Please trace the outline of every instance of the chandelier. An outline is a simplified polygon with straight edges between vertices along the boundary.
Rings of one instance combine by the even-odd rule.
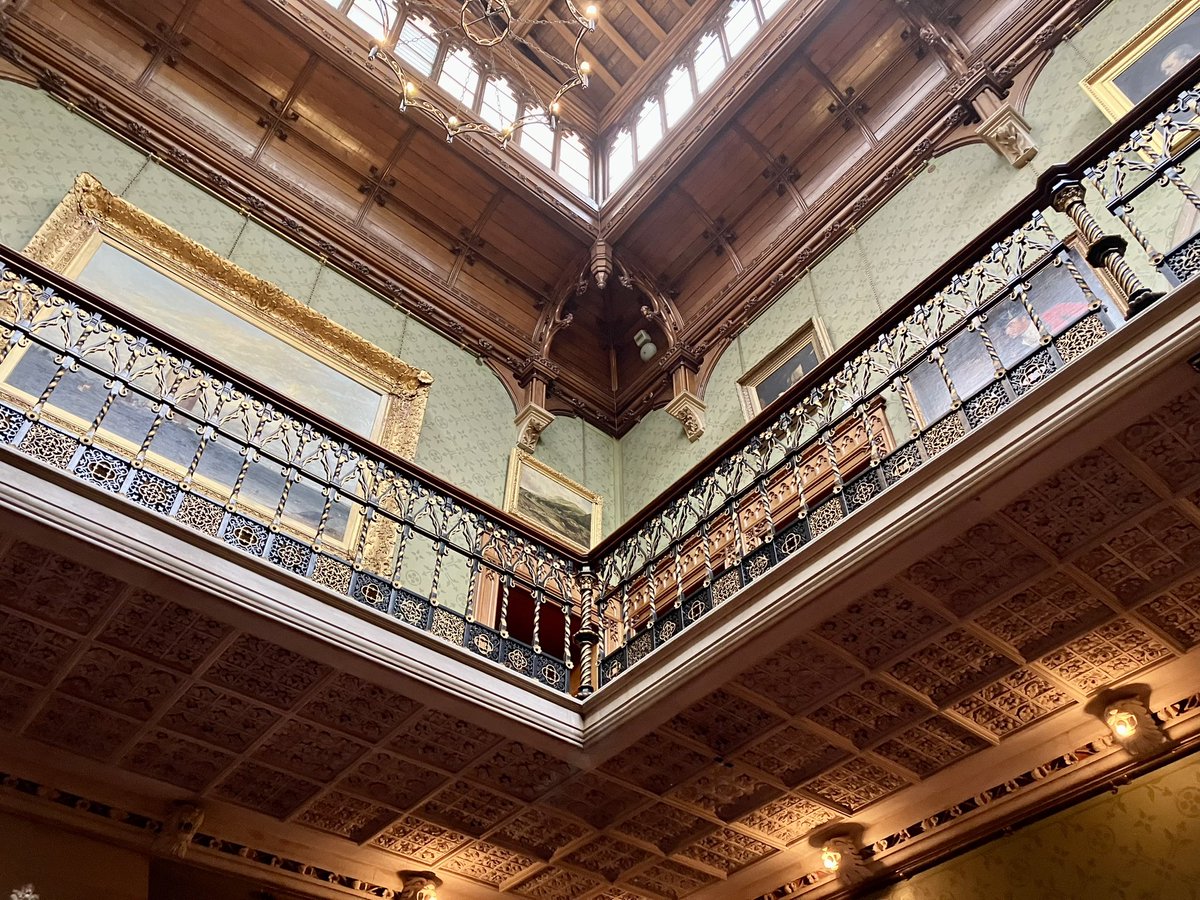
[[[590,63],[579,55],[584,37],[594,30],[599,14],[598,6],[590,0],[581,12],[572,0],[564,0],[571,21],[521,20],[513,15],[507,0],[462,0],[456,28],[443,30],[453,33],[455,40],[492,53],[502,51],[511,59],[508,68],[520,73],[521,65],[512,50],[515,43],[524,46],[526,58],[532,53],[542,61],[542,68],[561,70],[559,83],[553,95],[543,102],[539,99],[540,108],[528,104],[519,116],[499,127],[475,117],[471,109],[446,109],[432,93],[422,92],[398,56],[376,42],[371,45],[367,58],[388,68],[399,85],[399,107],[402,112],[412,108],[425,114],[445,128],[448,142],[460,134],[479,134],[497,141],[503,148],[522,126],[535,122],[544,123],[556,130],[563,97],[577,87],[587,87],[591,69]],[[537,24],[562,24],[570,27],[574,36],[571,61],[563,61],[524,37]],[[514,29],[519,25],[524,26],[523,34]],[[530,84],[530,91],[536,96],[538,91]],[[384,0],[377,0],[383,13]]]

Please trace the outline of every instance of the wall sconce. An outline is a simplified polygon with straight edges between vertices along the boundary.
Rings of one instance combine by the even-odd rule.
[[[810,845],[820,850],[820,858],[823,869],[843,885],[856,885],[868,879],[871,875],[869,865],[862,855],[860,845],[861,827],[852,823],[832,823],[829,827],[819,829],[809,837]]]
[[[639,349],[639,355],[642,362],[647,363],[657,354],[658,350],[649,333],[644,329],[638,331],[634,337],[634,341]]]
[[[397,900],[438,900],[437,889],[444,883],[433,871],[423,871],[405,870],[398,873],[401,880],[401,886],[399,892],[395,895]]]
[[[1103,704],[1101,717],[1117,742],[1133,756],[1147,756],[1161,749],[1168,741],[1159,723],[1155,721],[1146,704],[1141,698],[1127,697],[1106,700]]]

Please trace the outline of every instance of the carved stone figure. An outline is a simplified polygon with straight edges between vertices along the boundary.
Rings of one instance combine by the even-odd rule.
[[[395,895],[397,900],[437,900],[437,889],[444,883],[433,871],[414,871],[406,870],[398,873],[401,879],[401,890]]]
[[[1015,168],[1023,168],[1039,151],[1032,139],[1030,127],[1021,115],[1008,103],[1004,103],[981,123],[977,133]]]
[[[190,803],[177,803],[172,808],[153,844],[153,848],[155,852],[181,858],[185,857],[193,838],[203,821],[205,813],[200,807]]]

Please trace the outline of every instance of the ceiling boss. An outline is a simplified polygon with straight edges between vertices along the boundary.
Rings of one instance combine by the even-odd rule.
[[[556,129],[564,96],[576,88],[587,87],[592,64],[580,56],[584,37],[594,31],[599,15],[599,7],[589,0],[582,10],[571,0],[563,0],[571,20],[524,19],[514,16],[507,0],[462,0],[457,24],[440,30],[459,43],[488,54],[507,56],[506,72],[521,77],[536,103],[525,104],[520,115],[501,125],[482,120],[461,103],[448,103],[434,90],[423,90],[410,75],[398,53],[384,47],[385,39],[377,39],[369,49],[368,60],[381,64],[392,73],[399,85],[399,110],[416,109],[438,122],[445,130],[449,142],[458,134],[477,134],[493,139],[503,146],[525,125],[537,122]],[[538,24],[558,24],[570,26],[575,33],[570,61],[562,60],[524,37]],[[547,99],[547,90],[534,85],[524,74],[531,57],[558,85]],[[390,21],[390,0],[378,0],[382,22]]]

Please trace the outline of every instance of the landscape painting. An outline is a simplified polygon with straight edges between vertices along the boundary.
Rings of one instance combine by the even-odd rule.
[[[601,521],[601,498],[557,472],[523,451],[514,450],[510,462],[505,501],[505,510],[518,516],[540,530],[583,550],[590,549],[599,537]]]

